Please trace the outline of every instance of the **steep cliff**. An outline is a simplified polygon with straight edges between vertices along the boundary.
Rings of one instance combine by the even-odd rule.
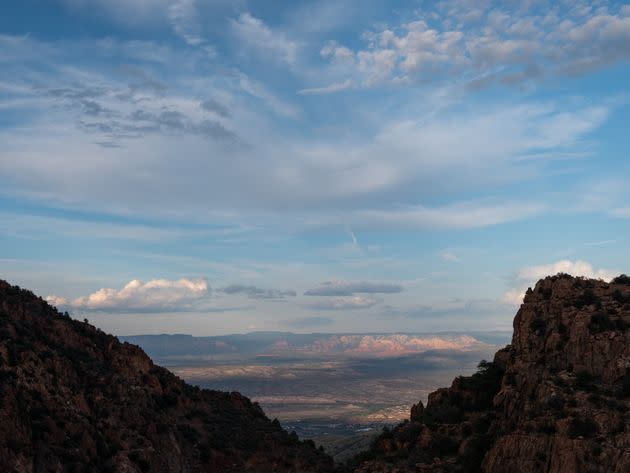
[[[512,343],[498,352],[492,362],[480,364],[479,372],[472,376],[456,378],[450,388],[442,388],[430,395],[426,408],[420,403],[412,408],[410,420],[381,435],[369,451],[347,466],[347,470],[357,473],[455,472],[520,473],[621,473],[630,471],[630,300],[630,278],[622,276],[609,283],[561,275],[538,281],[533,291],[529,289],[515,318]]]
[[[201,390],[185,383],[168,371],[155,365],[140,348],[117,340],[85,322],[80,322],[63,315],[29,292],[0,281],[0,472],[158,472],[162,473],[227,472],[330,472],[333,462],[310,442],[302,442],[266,417],[259,406],[240,394]]]

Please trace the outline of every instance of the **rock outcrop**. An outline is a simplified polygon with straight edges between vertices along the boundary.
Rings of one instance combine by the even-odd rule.
[[[430,395],[426,408],[420,404],[412,408],[410,420],[383,434],[375,441],[371,449],[348,465],[346,470],[358,473],[459,472],[514,473],[630,473],[630,278],[621,276],[610,283],[562,275],[558,275],[539,281],[533,290],[529,289],[515,318],[512,343],[498,352],[492,362],[481,362],[478,374],[455,379],[451,387],[440,389]]]
[[[331,472],[332,460],[316,448],[312,442],[302,442],[266,417],[258,405],[239,394],[198,389],[185,383],[167,370],[155,365],[141,349],[104,333],[87,323],[71,319],[29,292],[0,281],[0,471],[20,473],[57,472],[185,473],[206,472]]]

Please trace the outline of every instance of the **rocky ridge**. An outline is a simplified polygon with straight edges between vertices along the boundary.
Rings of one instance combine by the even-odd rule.
[[[622,275],[609,283],[560,274],[538,282],[533,290],[529,289],[515,318],[512,343],[495,354],[493,362],[482,362],[476,375],[456,378],[450,388],[439,389],[430,395],[426,407],[420,403],[412,407],[409,420],[378,437],[369,450],[346,465],[345,471],[357,473],[461,472],[512,473],[622,473],[630,470],[630,278]]]
[[[30,292],[0,281],[0,442],[0,471],[13,473],[50,472],[190,473],[271,472],[301,473],[330,472],[333,468],[331,459],[316,448],[312,442],[303,442],[268,419],[258,405],[240,394],[197,389],[185,383],[167,370],[155,365],[139,347],[124,343],[87,323],[74,320],[61,313]]]

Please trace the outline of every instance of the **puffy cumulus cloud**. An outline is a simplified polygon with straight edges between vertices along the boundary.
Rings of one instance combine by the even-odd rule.
[[[281,299],[287,297],[294,297],[297,295],[295,290],[287,290],[267,289],[249,285],[232,284],[221,289],[223,293],[232,295],[237,294],[245,295],[250,298],[259,299]]]
[[[69,301],[62,297],[52,295],[47,297],[48,301],[56,305],[63,306],[78,310],[95,311],[130,312],[159,311],[175,311],[188,309],[208,295],[210,290],[207,280],[203,279],[191,279],[183,278],[178,280],[156,279],[145,282],[135,279],[126,284],[122,289],[102,288],[91,294]]]
[[[49,295],[44,299],[51,305],[57,307],[64,307],[68,305],[68,300],[65,298],[60,296],[54,295]]]
[[[381,293],[385,294],[398,293],[403,291],[403,287],[398,284],[363,282],[339,281],[325,281],[319,287],[305,291],[303,295],[312,296],[339,296],[344,297],[353,296],[356,294],[374,294]]]
[[[306,303],[305,307],[316,310],[345,310],[366,309],[375,306],[381,301],[374,297],[367,295],[352,295],[354,296],[334,297],[329,297],[315,301]]]
[[[618,274],[613,271],[602,269],[594,269],[590,263],[580,260],[574,261],[566,260],[562,260],[551,264],[527,267],[519,270],[518,275],[519,279],[534,281],[549,275],[554,275],[558,273],[564,273],[576,276],[580,276],[597,279],[610,280]]]
[[[543,12],[531,2],[497,6],[489,1],[482,6],[461,0],[447,0],[425,10],[413,21],[364,34],[365,48],[353,50],[336,43],[326,44],[321,52],[322,57],[329,58],[334,68],[341,62],[353,66],[353,74],[364,88],[385,84],[405,84],[430,81],[440,78],[461,78],[473,88],[481,88],[493,83],[512,85],[548,76],[583,74],[629,58],[630,51],[626,46],[630,40],[630,18],[627,7],[611,2],[602,2],[596,9],[586,2],[568,5],[557,5]]]
[[[513,288],[505,292],[503,296],[503,301],[507,304],[514,305],[518,305],[522,303],[525,291],[522,287],[520,288]]]
[[[562,273],[589,278],[600,279],[607,281],[615,277],[619,272],[603,269],[595,269],[590,263],[579,260],[574,261],[568,260],[561,260],[554,263],[521,268],[517,273],[514,286],[505,293],[502,300],[508,304],[517,305],[521,303],[526,289],[531,286],[537,281],[548,276]]]

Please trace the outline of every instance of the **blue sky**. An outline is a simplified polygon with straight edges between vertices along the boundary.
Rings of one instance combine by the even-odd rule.
[[[0,277],[35,290],[63,309],[117,334],[177,332],[205,335],[261,330],[376,332],[509,329],[523,290],[545,274],[562,271],[604,279],[630,270],[628,235],[630,229],[629,152],[630,4],[621,2],[361,1],[356,0],[271,2],[212,0],[25,0],[0,6]]]

